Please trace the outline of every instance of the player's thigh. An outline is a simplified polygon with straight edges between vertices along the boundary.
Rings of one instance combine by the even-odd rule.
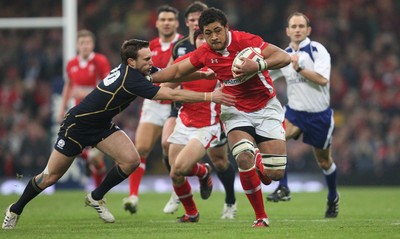
[[[276,139],[272,139],[270,140],[264,141],[257,144],[258,147],[260,151],[260,153],[264,154],[279,155],[286,155],[287,152],[286,147],[286,141],[284,140]]]
[[[136,146],[138,150],[141,154],[146,153],[148,154],[152,149],[157,140],[160,138],[162,132],[162,128],[161,126],[146,122],[144,122],[139,124],[136,132],[135,141]],[[146,156],[144,155],[140,155],[144,157]]]
[[[122,165],[127,165],[129,169],[132,165],[137,166],[140,162],[138,153],[133,143],[124,131],[120,130],[113,133],[109,136],[100,142],[96,146],[97,148],[111,157],[117,164]]]
[[[39,187],[44,188],[49,186],[53,184],[64,175],[64,174],[69,168],[73,161],[75,157],[74,156],[70,157],[66,156],[58,151],[54,149],[53,150],[48,161],[46,167],[42,173],[36,177],[37,182]],[[43,177],[42,180],[37,180],[40,178],[38,177]]]
[[[286,131],[286,139],[290,139],[298,137],[301,132],[301,129],[296,126],[289,121],[290,120],[285,119]]]
[[[167,119],[162,130],[162,139],[161,139],[163,147],[163,150],[167,152],[166,153],[168,152],[168,144],[169,146],[168,140],[167,142],[169,136],[171,135],[174,130],[176,123],[176,119],[175,117],[171,117]]]
[[[48,175],[54,175],[57,177],[61,177],[68,169],[71,165],[75,158],[74,156],[70,157],[66,156],[63,154],[54,149],[53,150],[50,155],[47,165],[43,172]]]
[[[194,165],[203,158],[206,153],[206,150],[201,142],[196,139],[191,139],[180,152],[177,156],[177,157],[175,161],[175,167],[181,170],[188,171],[186,170],[191,170]]]

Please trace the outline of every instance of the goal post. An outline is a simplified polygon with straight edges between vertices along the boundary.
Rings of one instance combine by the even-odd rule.
[[[0,30],[5,29],[39,29],[62,28],[62,44],[63,62],[62,77],[65,82],[66,74],[65,70],[68,60],[72,59],[76,54],[77,21],[77,0],[62,0],[62,17],[20,17],[0,18]],[[69,169],[59,181],[57,185],[74,185],[75,188],[82,184],[82,173],[79,166],[75,160]],[[59,108],[61,97],[59,93],[53,91],[51,98],[51,105],[52,119],[53,123],[51,129],[51,137],[53,143],[57,135],[58,125],[55,121],[55,118],[59,111]],[[4,192],[0,191],[0,195]]]
[[[33,17],[11,18],[0,18],[0,29],[30,29],[34,28],[38,29],[53,28],[62,28],[63,34],[63,69],[65,69],[68,60],[75,56],[75,52],[76,46],[77,24],[77,0],[62,0],[62,7],[63,17]]]

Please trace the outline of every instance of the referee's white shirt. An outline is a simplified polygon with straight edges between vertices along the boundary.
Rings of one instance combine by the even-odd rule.
[[[282,76],[286,79],[287,87],[288,106],[294,110],[310,112],[320,112],[326,110],[330,104],[330,82],[331,60],[330,55],[324,46],[318,42],[312,41],[308,38],[307,38],[300,43],[298,51],[295,51],[290,45],[285,49],[290,55],[297,54],[299,57],[299,66],[304,69],[308,69],[318,73],[328,80],[328,83],[324,86],[319,85],[305,78],[294,70],[292,64],[290,64],[278,70],[270,70],[270,77],[274,80]]]

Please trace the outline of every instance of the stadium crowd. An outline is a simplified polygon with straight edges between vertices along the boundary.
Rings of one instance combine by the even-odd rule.
[[[258,0],[249,0],[244,5],[240,0],[224,1],[209,0],[203,2],[224,10],[228,16],[230,27],[254,33],[263,36],[276,45],[285,48],[288,43],[284,30],[286,26],[286,18],[292,11],[300,11],[308,15],[312,23],[313,39],[324,44],[331,54],[332,60],[331,83],[331,103],[335,113],[336,132],[332,152],[341,175],[367,174],[376,176],[394,173],[400,166],[400,91],[400,31],[396,30],[400,23],[400,19],[397,14],[400,9],[400,2],[395,0],[372,1],[368,0],[303,0],[299,1],[281,0],[266,1]],[[13,177],[17,174],[34,175],[43,169],[53,144],[55,134],[52,130],[55,95],[61,93],[63,81],[62,29],[0,29],[0,177]],[[159,1],[131,0],[118,0],[114,1],[100,0],[79,0],[78,5],[78,29],[90,29],[97,36],[96,51],[100,52],[108,57],[112,66],[120,64],[119,48],[123,40],[131,38],[152,39],[158,34],[155,27],[156,7],[166,3],[171,4],[181,11],[181,33],[186,35],[182,12],[193,1],[181,0]],[[0,17],[45,17],[62,15],[62,1],[42,0],[40,4],[26,0],[15,0],[0,8]],[[288,156],[292,171],[301,172],[312,172],[317,170],[310,147],[295,141],[288,141]],[[115,119],[133,139],[141,105],[139,99]],[[286,100],[284,83],[279,80],[276,84],[281,101]]]

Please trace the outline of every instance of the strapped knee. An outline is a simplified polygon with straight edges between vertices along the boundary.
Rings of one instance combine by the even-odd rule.
[[[233,145],[232,149],[232,153],[236,161],[239,154],[243,152],[248,152],[253,154],[253,155],[255,154],[255,150],[254,145],[251,141],[246,139],[243,139],[239,141],[234,145]]]
[[[287,155],[283,155],[265,154],[261,154],[262,158],[262,162],[264,167],[264,169],[273,170],[278,170],[283,169],[283,171],[286,167],[287,161]]]

